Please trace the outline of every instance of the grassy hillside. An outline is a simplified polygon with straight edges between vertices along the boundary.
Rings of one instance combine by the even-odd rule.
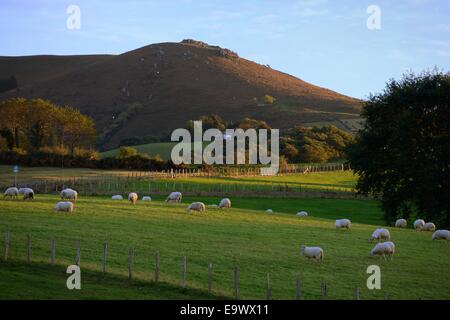
[[[100,197],[82,197],[76,204],[76,211],[72,214],[57,214],[50,211],[58,197],[40,195],[32,202],[0,200],[0,235],[7,229],[11,231],[10,263],[0,263],[0,298],[144,298],[207,298],[207,267],[209,262],[213,263],[213,295],[232,297],[234,267],[239,266],[240,298],[265,298],[265,273],[270,272],[274,299],[293,299],[295,295],[295,278],[302,280],[304,297],[308,299],[320,299],[320,283],[327,282],[330,299],[352,299],[355,286],[360,286],[362,299],[384,299],[386,292],[393,299],[450,299],[450,259],[448,242],[432,242],[430,233],[391,229],[392,240],[397,244],[397,254],[392,262],[368,256],[372,245],[367,240],[377,225],[381,225],[381,213],[375,201],[309,199],[232,199],[234,208],[224,211],[209,208],[206,213],[185,213],[186,203],[195,200],[203,200],[206,204],[217,203],[219,199],[184,199],[184,204],[167,204],[158,200],[148,203],[140,202],[134,207],[125,202],[116,202]],[[82,291],[70,292],[66,289],[64,268],[74,261],[77,239],[81,245]],[[325,252],[325,260],[322,264],[308,261],[299,254],[299,244],[321,245]],[[382,272],[382,290],[369,291],[365,287],[367,277],[366,267],[373,264],[380,265]],[[108,277],[101,277],[98,273],[101,269],[102,246],[105,241],[109,243]],[[161,257],[161,283],[153,285],[153,253],[158,250]],[[334,230],[333,220],[338,217],[350,217],[354,222],[351,231]],[[127,280],[127,255],[130,247],[135,248],[134,277],[132,281]],[[26,236],[29,232],[32,238],[32,264],[27,267],[24,263]],[[182,256],[187,256],[187,291],[180,290]],[[56,267],[49,268],[50,240],[53,236],[56,240]],[[300,219],[294,215],[299,210],[308,210],[312,216]],[[263,210],[270,207],[277,213],[268,215]]]
[[[146,154],[150,156],[154,156],[159,155],[163,159],[167,161],[171,159],[171,154],[172,148],[179,142],[163,142],[159,143],[152,143],[140,145],[132,146],[130,147],[137,149],[138,152],[142,154]],[[102,158],[107,157],[112,157],[116,156],[119,152],[119,148],[99,153]]]

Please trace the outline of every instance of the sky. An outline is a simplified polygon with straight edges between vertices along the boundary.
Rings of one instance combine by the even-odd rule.
[[[31,0],[0,0],[0,56],[13,56],[47,54],[67,55],[84,54],[118,54],[154,43],[165,42],[177,42],[189,38],[231,49],[243,57],[293,75],[306,81],[354,97],[364,99],[368,96],[382,91],[387,81],[392,78],[399,79],[405,72],[437,68],[444,71],[450,71],[450,0],[400,0],[392,1],[370,0],[187,0]],[[71,9],[73,4],[79,8],[79,15]]]

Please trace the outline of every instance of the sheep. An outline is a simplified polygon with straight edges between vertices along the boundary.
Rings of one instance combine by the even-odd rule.
[[[165,202],[171,203],[174,202],[176,203],[180,203],[182,199],[182,195],[181,192],[171,192],[167,198],[166,198]]]
[[[15,187],[8,187],[4,193],[4,200],[6,197],[13,198],[17,199],[19,194],[19,190]]]
[[[142,201],[151,201],[152,200],[150,196],[143,196],[142,199]]]
[[[305,211],[299,211],[296,215],[296,216],[303,217],[307,217],[308,215],[309,214]]]
[[[53,211],[58,212],[69,212],[69,213],[73,212],[74,208],[74,204],[71,202],[65,202],[61,201],[56,204],[53,210]]]
[[[123,196],[121,195],[114,195],[110,198],[113,200],[123,200]]]
[[[137,193],[133,192],[131,192],[128,196],[128,200],[130,201],[132,205],[135,205],[138,199],[138,197]]]
[[[378,228],[380,229],[377,229],[373,232],[371,237],[368,241],[373,242],[373,240],[390,240],[390,234],[389,230],[382,228]]]
[[[225,198],[221,200],[218,207],[221,208],[230,208],[231,206],[231,202],[229,198]]]
[[[446,230],[438,230],[434,232],[432,236],[432,240],[440,240],[442,239],[450,241],[450,231]]]
[[[387,241],[388,242],[383,242],[377,243],[371,252],[371,256],[378,255],[382,255],[384,259],[386,259],[386,255],[393,259],[393,256],[395,252],[395,245],[393,242]]]
[[[425,224],[424,220],[421,219],[417,219],[414,223],[413,225],[415,230],[420,230],[418,231],[422,230],[422,229]]]
[[[436,227],[434,223],[428,222],[429,223],[425,223],[422,229],[422,231],[429,231],[434,232],[436,229]]]
[[[405,219],[401,218],[401,219],[396,220],[395,225],[396,228],[406,228],[407,226],[407,221]]]
[[[61,200],[65,200],[64,199],[76,201],[78,197],[78,195],[77,191],[74,190],[69,188],[65,188],[67,189],[62,190],[60,194],[61,198]]]
[[[337,219],[335,223],[335,227],[336,229],[343,228],[350,229],[351,225],[351,221],[348,219]]]
[[[194,202],[190,204],[186,210],[190,212],[192,210],[202,212],[206,211],[206,208],[204,203],[200,202]]]
[[[268,209],[267,208],[266,213],[273,213],[273,210],[272,209]]]
[[[312,258],[316,260],[322,262],[324,258],[324,253],[322,248],[318,247],[308,247],[304,245],[301,245],[300,250],[303,255],[307,258],[310,259]]]
[[[33,189],[29,188],[20,188],[18,193],[23,195],[23,200],[25,200],[30,199],[30,200],[34,198],[34,193]]]

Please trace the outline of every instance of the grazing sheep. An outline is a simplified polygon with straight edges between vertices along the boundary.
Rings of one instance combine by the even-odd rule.
[[[384,259],[386,259],[386,255],[388,256],[392,259],[395,252],[395,245],[393,242],[387,241],[388,242],[383,242],[377,243],[371,252],[371,256],[378,255],[382,255]]]
[[[231,206],[231,202],[229,198],[225,198],[221,200],[219,204],[219,208],[230,208]]]
[[[268,209],[267,208],[266,213],[273,213],[273,210],[272,209]]]
[[[62,190],[60,194],[61,198],[61,200],[65,200],[64,199],[76,201],[78,197],[78,195],[77,191],[74,190],[69,188],[65,188],[67,189]]]
[[[27,200],[27,199],[31,200],[34,199],[34,190],[30,188],[20,188],[19,190],[19,194],[23,194],[23,200]]]
[[[132,194],[131,192],[128,196],[128,200],[132,203],[130,204],[135,205],[138,199],[138,197],[137,193],[132,192]]]
[[[316,260],[317,261],[323,261],[324,257],[324,253],[322,248],[318,247],[308,247],[304,245],[301,245],[300,250],[303,255],[307,258],[310,259],[312,258]]]
[[[113,200],[123,200],[123,196],[121,195],[114,195],[110,198]]]
[[[4,198],[9,197],[9,198],[13,198],[17,199],[19,194],[19,190],[15,187],[8,187],[4,193]]]
[[[204,203],[200,202],[194,202],[190,204],[186,210],[189,211],[193,210],[196,211],[202,212],[206,211],[206,208]]]
[[[407,226],[407,221],[405,219],[401,218],[401,219],[396,220],[395,225],[396,228],[406,228]]]
[[[309,214],[305,211],[301,211],[297,213],[296,216],[303,217],[307,217],[308,215]]]
[[[350,229],[351,225],[351,221],[348,219],[338,219],[337,221],[336,219],[335,225],[336,229],[343,228]]]
[[[142,199],[142,201],[152,201],[151,197],[149,196],[143,196]]]
[[[436,227],[434,223],[428,222],[429,223],[425,223],[422,229],[422,231],[429,231],[434,232],[436,229]]]
[[[389,230],[382,228],[378,228],[380,229],[376,229],[372,234],[371,239],[370,237],[370,242],[373,242],[373,240],[379,240],[377,241],[384,240],[390,240],[390,234]]]
[[[420,219],[417,219],[414,223],[413,225],[415,230],[422,230],[422,229],[425,224],[424,220]]]
[[[53,210],[53,211],[58,212],[73,212],[74,206],[72,202],[63,202],[61,201],[56,204]]]
[[[168,197],[167,197],[165,201],[170,203],[174,202],[176,203],[180,203],[182,199],[182,195],[181,192],[174,192],[170,193]]]
[[[440,240],[442,239],[450,241],[450,231],[446,230],[438,230],[434,232],[432,236],[432,240]]]

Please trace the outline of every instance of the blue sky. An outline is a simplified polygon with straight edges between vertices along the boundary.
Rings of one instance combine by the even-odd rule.
[[[63,0],[1,0],[0,5],[0,55],[68,54],[121,53],[153,43],[164,42],[177,42],[188,37],[231,49],[243,57],[291,74],[311,83],[359,98],[366,98],[368,94],[381,91],[389,78],[398,78],[408,70],[419,71],[437,66],[444,71],[450,71],[450,0],[398,0],[394,1],[334,0],[208,0],[131,0],[127,1]],[[76,30],[66,28],[67,8],[71,4],[79,6],[81,13],[81,28]],[[369,30],[366,25],[369,15],[366,11],[369,5],[377,5],[381,10],[381,30]]]

